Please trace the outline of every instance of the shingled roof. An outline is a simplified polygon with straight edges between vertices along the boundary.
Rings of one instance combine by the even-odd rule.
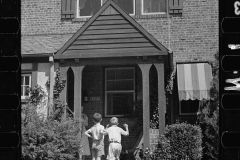
[[[48,54],[52,54],[58,51],[69,39],[73,34],[66,34],[64,35],[45,35],[37,36],[39,35],[31,36],[21,36],[21,53],[23,56],[26,55],[31,55]]]

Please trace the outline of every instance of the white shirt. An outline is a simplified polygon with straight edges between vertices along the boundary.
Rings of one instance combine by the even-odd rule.
[[[96,124],[88,130],[85,132],[91,133],[93,138],[93,140],[102,140],[100,139],[104,140],[103,129],[104,131],[104,126],[99,123]]]
[[[112,126],[107,129],[106,128],[106,132],[107,132],[109,137],[109,141],[116,141],[120,143],[121,143],[121,135],[123,135],[127,136],[128,134],[128,132],[123,130],[123,129],[115,125]]]

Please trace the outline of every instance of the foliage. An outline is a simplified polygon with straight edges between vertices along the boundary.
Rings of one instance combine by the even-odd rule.
[[[157,73],[156,73],[152,75],[150,81],[150,128],[154,129],[158,129],[159,127],[159,115],[158,98],[158,80]],[[171,107],[169,102],[170,98],[169,95],[172,94],[173,94],[173,90],[176,89],[176,85],[175,87],[174,82],[176,79],[176,70],[175,70],[170,73],[165,73],[166,77],[167,84],[165,88],[166,102],[166,108],[167,110],[165,115],[165,119],[166,123],[167,123],[170,117],[170,107]]]
[[[54,98],[52,99],[54,99],[53,103],[54,101],[54,106],[52,107],[50,107],[51,113],[54,112],[54,119],[60,121],[60,120],[64,114],[65,108],[65,104],[59,100],[60,94],[66,85],[66,80],[61,78],[60,73],[60,68],[57,68],[56,73],[56,75],[54,79],[54,85],[53,92]],[[50,85],[50,80],[48,79],[47,83],[46,81],[46,85],[49,89]]]
[[[165,133],[159,137],[158,143],[155,150],[151,153],[148,148],[145,150],[140,150],[139,156],[140,158],[146,160],[144,159],[151,160],[160,159],[171,160],[169,159],[185,160],[189,159],[198,160],[202,158],[202,132],[200,127],[196,125],[193,125],[185,123],[176,123],[178,124],[173,124],[166,127]]]
[[[45,92],[44,92],[40,86],[37,86],[32,89],[29,89],[30,93],[30,97],[28,99],[28,103],[22,106],[22,159],[76,159],[76,154],[80,148],[80,143],[77,137],[79,130],[79,122],[73,120],[69,118],[67,119],[62,119],[63,113],[59,112],[58,108],[64,108],[58,104],[63,104],[58,100],[54,113],[46,119],[43,119],[41,115],[38,111],[38,108],[43,108],[46,104],[42,102],[46,96]]]
[[[62,118],[67,117],[73,117],[73,115],[66,111],[67,108],[66,103],[63,102],[57,99],[55,100],[54,101],[54,105],[55,103],[53,110],[53,116],[52,114],[53,119],[58,120],[56,121],[61,121]]]
[[[160,159],[171,159],[171,150],[170,141],[163,135],[162,134],[159,138],[158,143],[154,152],[155,157],[153,158],[157,159],[155,158]]]
[[[171,151],[171,155],[173,159],[186,158],[186,156],[191,158],[195,160],[198,159],[200,159],[202,156],[202,132],[201,128],[197,125],[193,125],[185,123],[178,123],[176,124],[175,124],[167,126],[164,134],[166,138],[170,141]]]
[[[150,70],[150,128],[154,129],[158,129],[159,125],[159,120],[158,115],[159,117],[158,102],[158,81],[157,72],[155,68],[154,68]],[[142,100],[135,102],[134,107],[135,105],[135,111],[126,116],[137,119],[137,121],[138,125],[143,126],[143,104]],[[138,85],[142,86],[141,81]],[[142,87],[141,88],[142,90]]]
[[[42,102],[43,102],[44,98],[46,97],[46,93],[44,92],[42,87],[38,85],[33,88],[30,88],[29,86],[28,91],[30,94],[30,96],[28,98],[29,103],[30,103],[36,106],[38,104]]]
[[[57,68],[56,72],[55,81],[54,87],[53,91],[54,99],[58,99],[60,95],[60,94],[64,88],[66,84],[66,80],[65,79],[61,79],[60,74],[60,68]],[[50,85],[50,81],[49,78],[46,84],[46,85],[49,89]]]
[[[170,73],[172,74],[167,75],[167,84],[165,90],[166,94],[172,94],[174,87],[174,80],[176,77],[176,70],[174,70]]]
[[[157,146],[156,144],[156,148],[152,153],[147,147],[145,150],[141,149],[139,149],[139,157],[144,160],[154,160],[159,159],[170,160],[171,158],[171,150],[170,141],[168,140],[167,139],[164,135],[161,135],[159,138]]]
[[[201,123],[201,125],[204,131],[204,135],[203,142],[204,142],[203,146],[205,147],[204,151],[204,155],[205,154],[216,160],[218,159],[219,149],[219,111],[218,107],[211,115],[209,108],[205,108],[202,110],[203,120]],[[209,157],[208,159],[210,159]],[[209,116],[210,115],[212,116]]]
[[[34,159],[38,160],[73,160],[77,159],[77,154],[80,148],[80,141],[77,137],[79,130],[79,126],[78,122],[71,119],[64,120],[60,121],[56,121],[49,117],[45,121],[39,117],[36,113],[35,106],[31,105],[32,104],[28,104],[23,107],[25,112],[26,117],[31,117],[27,120],[22,118],[22,155],[21,159],[26,160]],[[28,114],[31,113],[31,115]]]
[[[22,114],[21,125],[22,135],[21,133],[22,139],[22,153],[21,159],[26,160],[34,160],[32,159],[41,160],[75,160],[78,158],[77,156],[80,149],[80,139],[78,138],[79,126],[79,122],[70,118],[64,119],[57,117],[62,117],[56,109],[54,113],[46,119],[41,118],[41,114],[37,113],[37,108],[43,106],[41,105],[45,105],[39,101],[35,101],[34,99],[39,100],[41,99],[44,92],[38,87],[36,87],[31,90],[35,94],[29,98],[29,102],[25,105],[22,106]]]
[[[158,96],[158,82],[157,71],[154,67],[154,69],[150,70],[151,75],[150,78],[150,128],[154,129],[158,129],[159,127],[159,113]]]
[[[210,95],[211,99],[210,101],[205,101],[201,108],[201,112],[199,113],[198,114],[198,122],[200,125],[203,131],[203,141],[204,151],[205,157],[209,156],[208,159],[212,158],[216,160],[218,159],[219,149],[219,62],[218,60],[219,56],[218,51],[215,55],[215,60],[212,64],[213,79],[211,83]]]

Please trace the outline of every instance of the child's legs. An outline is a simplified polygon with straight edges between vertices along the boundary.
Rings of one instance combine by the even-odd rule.
[[[102,146],[96,153],[96,160],[101,160],[101,158],[104,154],[105,156],[104,151],[104,147]]]
[[[109,145],[108,156],[108,160],[112,160],[119,159],[122,148],[121,144],[117,143],[110,143]]]
[[[114,156],[116,159],[116,160],[120,160],[119,159],[121,152],[122,148],[121,144],[118,144],[115,149]]]
[[[97,157],[96,160],[101,160],[101,157]]]
[[[92,160],[97,160],[97,151],[96,150],[92,150]]]

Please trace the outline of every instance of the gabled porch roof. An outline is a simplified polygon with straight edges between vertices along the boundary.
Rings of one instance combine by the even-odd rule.
[[[55,55],[55,59],[87,58],[102,57],[115,57],[138,56],[166,55],[168,55],[168,50],[150,34],[144,29],[130,16],[126,13],[117,5],[111,0],[109,0],[103,5],[101,9],[84,24],[63,46]]]

